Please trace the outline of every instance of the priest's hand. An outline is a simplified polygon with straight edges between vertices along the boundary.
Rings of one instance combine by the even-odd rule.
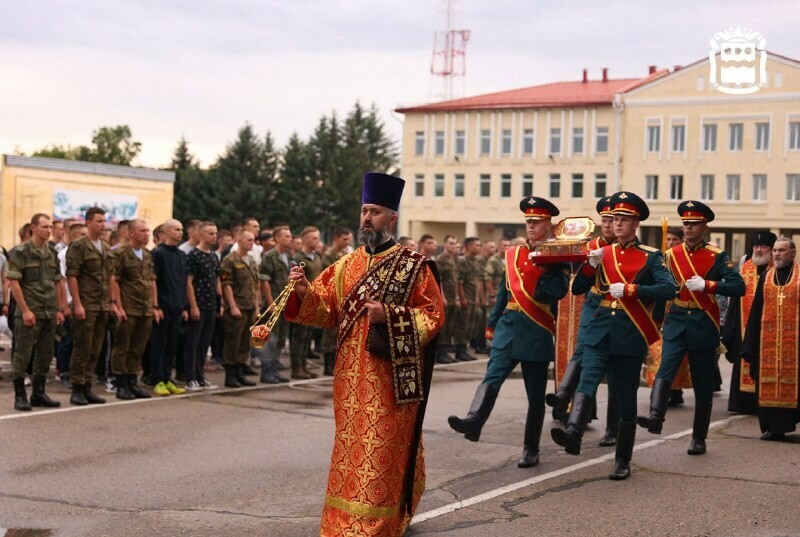
[[[599,248],[589,252],[588,261],[591,266],[595,268],[601,264],[603,256],[603,249]]]
[[[375,301],[370,298],[367,298],[365,305],[367,312],[367,316],[370,324],[386,324],[387,320],[384,306],[382,303]]]
[[[705,290],[706,282],[702,277],[696,275],[686,281],[686,287],[689,291],[696,292],[701,292]]]
[[[621,283],[612,283],[609,287],[609,293],[615,298],[621,298],[624,296],[625,284]]]
[[[303,267],[299,265],[295,265],[291,270],[289,274],[289,280],[295,282],[294,291],[302,301],[308,287],[309,283],[305,276]]]

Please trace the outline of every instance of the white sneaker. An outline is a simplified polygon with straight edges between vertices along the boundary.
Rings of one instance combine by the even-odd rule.
[[[193,380],[186,383],[185,388],[188,391],[194,392],[199,391],[203,391],[203,387],[200,385],[198,381]]]
[[[220,388],[219,387],[219,386],[211,382],[206,379],[201,380],[203,381],[199,381],[200,385],[203,389],[207,389],[211,390]]]
[[[114,383],[114,381],[112,377],[108,377],[105,382],[105,389],[106,393],[115,393],[117,392],[117,388]]]
[[[26,374],[24,378],[24,385],[27,387],[31,386],[32,383],[29,375]]]
[[[251,361],[251,365],[255,367],[258,367],[262,365],[262,363],[260,359],[256,357],[252,357],[250,361]]]

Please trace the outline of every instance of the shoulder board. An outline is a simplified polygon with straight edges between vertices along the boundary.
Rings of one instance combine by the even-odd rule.
[[[709,250],[715,253],[716,254],[722,253],[723,251],[721,248],[714,246],[710,244],[705,244],[705,249]]]
[[[658,249],[645,244],[639,244],[637,247],[641,250],[651,253],[659,252],[660,250]]]

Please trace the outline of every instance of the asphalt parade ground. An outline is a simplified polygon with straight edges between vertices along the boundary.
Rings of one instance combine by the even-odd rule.
[[[39,529],[23,535],[92,537],[163,536],[317,536],[334,429],[330,378],[235,390],[222,389],[195,394],[121,403],[111,396],[107,405],[70,407],[67,389],[51,381],[48,392],[66,404],[60,409],[13,412],[13,394],[5,367],[0,388],[0,528]],[[581,456],[567,455],[550,440],[550,418],[545,419],[540,466],[522,470],[515,466],[521,452],[526,403],[522,378],[515,374],[506,382],[479,443],[469,442],[449,429],[446,418],[451,414],[464,415],[487,364],[485,360],[437,367],[424,432],[428,486],[410,530],[413,536],[552,536],[781,537],[800,536],[800,435],[791,435],[791,443],[760,442],[756,417],[732,415],[726,411],[729,365],[722,359],[724,391],[716,395],[707,455],[693,457],[686,454],[691,431],[693,395],[685,391],[686,406],[669,411],[663,435],[656,436],[639,429],[631,479],[617,483],[606,478],[613,464],[614,448],[597,447],[605,423],[605,385],[598,394],[602,418],[589,426]],[[645,412],[650,389],[639,390],[639,412]]]

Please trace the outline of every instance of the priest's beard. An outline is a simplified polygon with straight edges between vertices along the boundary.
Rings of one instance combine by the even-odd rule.
[[[391,233],[386,227],[379,229],[376,228],[368,229],[361,227],[358,231],[358,239],[360,243],[366,246],[373,251],[379,246],[391,238]]]
[[[762,266],[766,265],[770,262],[771,258],[771,254],[764,254],[766,255],[759,256],[753,255],[752,258],[753,263],[757,266]]]
[[[776,260],[775,259],[774,264],[777,269],[781,269],[786,267],[790,265],[793,261],[793,259],[783,259],[781,260]]]

